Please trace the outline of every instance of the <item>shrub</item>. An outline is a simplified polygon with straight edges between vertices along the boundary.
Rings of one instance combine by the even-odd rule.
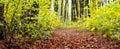
[[[120,40],[120,30],[119,32],[120,26],[120,13],[119,15],[120,11],[120,4],[118,2],[120,1],[117,1],[112,4],[106,5],[108,6],[99,7],[99,8],[92,11],[91,13],[91,17],[87,18],[84,19],[85,22],[80,26],[85,26],[83,27],[89,29],[87,30],[95,31],[103,33],[109,37]]]
[[[50,6],[50,1],[48,0],[49,1],[43,0],[31,0],[27,1],[23,0],[0,0],[0,3],[3,3],[4,5],[4,18],[5,22],[6,22],[4,26],[5,26],[5,30],[4,30],[5,32],[4,33],[6,38],[11,35],[11,37],[20,38],[26,36],[28,36],[32,38],[39,38],[48,37],[51,33],[51,29],[52,29],[58,26],[60,22],[56,14],[57,13],[50,14],[50,9],[49,4]]]

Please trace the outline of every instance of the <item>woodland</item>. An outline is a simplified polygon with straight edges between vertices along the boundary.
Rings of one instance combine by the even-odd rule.
[[[120,49],[120,0],[0,0],[0,49]]]

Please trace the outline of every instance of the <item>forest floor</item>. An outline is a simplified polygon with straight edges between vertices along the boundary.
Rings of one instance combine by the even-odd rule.
[[[52,32],[54,32],[50,38],[48,39],[40,39],[35,42],[31,43],[29,42],[25,43],[21,43],[16,40],[12,40],[9,42],[5,42],[4,40],[0,40],[0,49],[120,49],[120,42],[118,42],[114,40],[112,40],[108,38],[102,38],[102,35],[98,34],[94,34],[89,32],[90,31],[83,32],[85,31],[81,32],[76,31],[76,29],[57,29]],[[26,40],[25,38],[24,40]]]

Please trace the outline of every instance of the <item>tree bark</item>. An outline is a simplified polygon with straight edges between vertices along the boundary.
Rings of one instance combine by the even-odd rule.
[[[72,0],[68,0],[68,20],[70,25],[71,23],[71,13],[72,5],[71,7],[72,3]]]
[[[51,0],[51,12],[53,13],[54,12],[54,8],[55,0]]]
[[[59,4],[58,7],[58,12],[59,14],[57,15],[61,16],[61,6],[62,0],[59,0],[58,3]]]

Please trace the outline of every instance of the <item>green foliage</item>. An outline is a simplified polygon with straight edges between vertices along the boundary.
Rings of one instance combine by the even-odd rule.
[[[5,33],[7,37],[7,34],[9,34],[13,36],[13,37],[20,38],[26,36],[30,36],[32,38],[39,38],[48,37],[51,33],[51,29],[53,29],[58,26],[59,26],[60,22],[56,14],[56,13],[51,14],[49,4],[50,6],[50,0],[28,0],[30,1],[24,0],[0,0],[0,2],[4,4],[4,17],[5,17],[4,19],[6,23],[4,26],[5,26],[6,33],[5,31],[4,35]]]
[[[3,23],[0,22],[0,26],[3,26]]]
[[[89,18],[85,18],[84,21],[85,21],[81,26],[88,29],[88,30],[95,31],[103,33],[108,36],[114,39],[116,39],[120,40],[120,30],[119,32],[120,28],[120,13],[119,15],[120,11],[120,4],[117,2],[112,3],[114,4],[110,4],[106,6],[100,7],[97,9],[92,11],[91,13],[91,17]]]

